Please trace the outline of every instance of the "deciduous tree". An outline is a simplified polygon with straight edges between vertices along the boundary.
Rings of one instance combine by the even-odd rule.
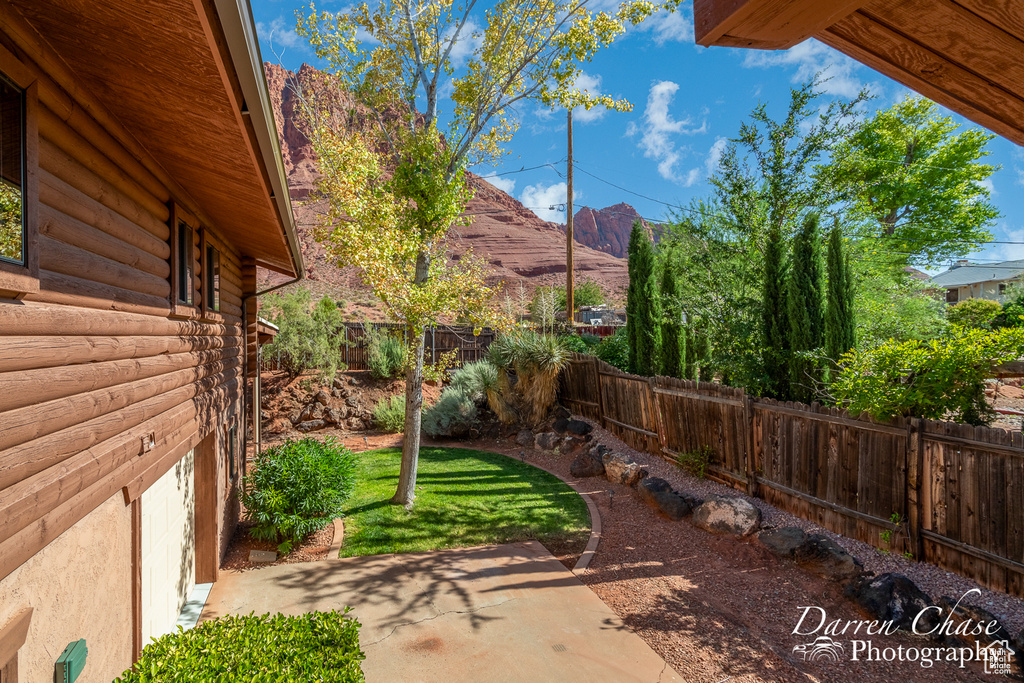
[[[511,110],[531,99],[545,106],[627,109],[628,103],[575,88],[582,64],[624,32],[626,24],[639,23],[658,8],[645,0],[626,1],[613,13],[591,10],[591,0],[506,0],[479,11],[475,0],[431,0],[415,5],[408,0],[386,0],[374,5],[360,4],[336,14],[311,8],[308,15],[300,17],[297,29],[329,67],[334,92],[321,100],[308,92],[301,100],[320,174],[317,196],[322,208],[315,233],[337,265],[355,265],[394,318],[408,325],[409,352],[403,455],[399,485],[393,501],[409,507],[413,504],[421,424],[424,326],[439,319],[461,316],[480,321],[491,292],[483,283],[481,264],[470,258],[449,262],[445,238],[468,198],[463,173],[468,165],[497,158],[517,127]],[[363,113],[376,124],[373,134],[348,132],[346,121]],[[454,51],[472,45],[472,53],[464,66],[454,63]],[[354,103],[338,116],[338,103]]]

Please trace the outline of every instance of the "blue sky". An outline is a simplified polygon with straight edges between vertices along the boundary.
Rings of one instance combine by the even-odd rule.
[[[621,202],[631,204],[645,217],[661,221],[669,210],[664,204],[681,205],[712,192],[707,180],[727,139],[737,135],[740,123],[759,102],[767,103],[770,111],[781,114],[788,102],[789,90],[820,71],[830,78],[824,87],[830,97],[851,97],[864,85],[877,95],[870,108],[886,108],[910,92],[902,85],[812,39],[783,53],[695,46],[691,10],[687,3],[678,14],[657,14],[586,65],[584,86],[633,103],[631,113],[598,110],[574,112],[575,203],[597,209]],[[471,169],[481,175],[500,174],[491,181],[548,220],[564,221],[564,212],[547,208],[565,202],[566,112],[545,111],[531,102],[519,111],[520,130],[508,146],[509,153],[497,166]],[[1022,244],[990,244],[970,258],[980,262],[1024,258],[1024,149],[998,136],[990,144],[988,162],[1002,167],[991,178],[992,201],[1003,215],[992,229],[996,240]],[[314,54],[294,32],[294,11],[304,5],[294,0],[253,0],[253,9],[264,59],[294,70],[304,62],[319,66]],[[341,8],[340,3],[320,3],[323,9]],[[943,270],[946,264],[936,263],[928,270]],[[955,115],[965,125],[975,125]]]

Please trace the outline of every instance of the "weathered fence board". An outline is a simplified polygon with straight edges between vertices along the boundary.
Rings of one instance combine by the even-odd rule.
[[[575,353],[562,380],[561,399],[577,413],[598,421],[630,446],[673,461],[676,455],[710,447],[713,453],[708,476],[758,496],[783,509],[811,520],[825,528],[893,552],[906,552],[971,578],[984,585],[1024,597],[1024,435],[1001,430],[917,419],[899,419],[886,423],[849,415],[842,409],[748,397],[742,390],[716,384],[659,377],[649,378],[626,374],[593,357]]]

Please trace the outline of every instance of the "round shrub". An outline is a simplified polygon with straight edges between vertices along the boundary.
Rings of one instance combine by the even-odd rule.
[[[478,402],[486,399],[487,392],[495,390],[498,385],[498,371],[488,360],[480,360],[468,363],[458,370],[452,378],[450,386],[467,395],[470,399]]]
[[[405,347],[401,339],[391,335],[384,330],[376,330],[371,327],[365,329],[364,335],[367,341],[367,365],[372,376],[376,379],[386,379],[398,377],[403,371],[405,364]]]
[[[422,430],[434,438],[444,436],[452,437],[465,436],[477,423],[477,407],[475,402],[464,392],[454,387],[449,387],[442,394],[437,403],[424,411],[422,419]]]
[[[398,394],[381,400],[375,407],[373,411],[373,417],[377,428],[386,433],[401,433],[404,427],[405,413],[405,399],[404,395]]]
[[[365,656],[359,646],[358,633],[360,625],[355,619],[343,616],[346,612],[314,612],[298,616],[270,615],[227,616],[207,621],[188,631],[180,630],[154,640],[142,650],[139,660],[114,683],[186,682],[209,683],[268,683],[282,681],[318,681],[336,683],[365,681],[360,665]]]
[[[598,346],[595,355],[601,360],[623,371],[628,372],[629,343],[625,327],[621,327],[612,335],[604,338]]]
[[[312,533],[324,528],[342,513],[342,507],[354,489],[355,456],[349,449],[339,444],[330,436],[322,442],[316,439],[289,440],[257,455],[253,468],[242,480],[240,496],[248,517],[255,525],[250,532],[254,538],[278,542],[279,552],[288,553],[293,545]]]

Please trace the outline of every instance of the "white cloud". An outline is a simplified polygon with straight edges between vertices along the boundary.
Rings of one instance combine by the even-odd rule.
[[[593,76],[585,72],[581,72],[574,81],[574,87],[579,90],[597,96],[602,95],[601,88],[601,75]],[[588,110],[580,106],[573,108],[573,122],[588,123],[596,121],[602,118],[606,112],[606,107],[602,105],[598,105]]]
[[[500,176],[496,176],[496,171],[481,177],[496,188],[506,193],[511,195],[514,189],[516,183],[515,179]]]
[[[728,144],[728,139],[722,137],[718,137],[712,146],[705,161],[706,175],[711,176],[718,168],[718,166]]]
[[[698,168],[692,168],[687,174],[685,178],[682,182],[685,187],[690,187],[695,184],[700,180],[701,176],[700,169]]]
[[[694,172],[689,172],[685,178],[677,174],[676,167],[681,158],[681,153],[676,147],[674,136],[707,133],[707,125],[706,121],[698,128],[693,127],[692,119],[675,120],[668,109],[680,85],[670,81],[657,81],[651,87],[641,125],[633,123],[627,126],[626,135],[631,137],[638,132],[643,132],[638,147],[644,151],[644,156],[657,162],[659,174],[663,177],[674,182],[691,185],[697,180],[689,181]]]
[[[681,6],[676,12],[669,12],[663,9],[652,15],[640,25],[639,30],[652,33],[654,41],[659,47],[668,42],[685,42],[692,43],[694,39],[694,27],[693,22],[689,16],[683,13]]]
[[[565,204],[567,200],[567,184],[562,182],[547,186],[542,183],[535,185],[529,185],[524,188],[519,198],[521,203],[536,214],[542,220],[561,223],[565,223]],[[579,193],[574,193],[574,198],[580,197]]]
[[[306,43],[285,20],[282,15],[271,21],[269,25],[263,22],[257,23],[257,34],[259,39],[268,49],[271,53],[280,57],[285,49],[296,49],[303,50],[307,48]]]
[[[1014,169],[1017,177],[1016,181],[1018,185],[1024,186],[1024,167],[1015,164]],[[1013,151],[1013,155],[1015,162],[1018,162],[1024,163],[1024,151],[1016,147]]]
[[[465,24],[459,34],[459,38],[455,43],[450,54],[451,63],[454,68],[458,68],[471,58],[474,53],[483,43],[483,37],[479,34],[480,28],[471,18]],[[447,42],[454,33],[454,27],[450,27],[443,39]]]
[[[988,249],[968,257],[981,262],[990,261],[1017,260],[1024,259],[1024,244],[1001,244],[991,245]],[[1012,242],[1024,242],[1024,228],[1015,229],[1011,228],[1005,223],[1001,223],[993,231],[996,240]]]
[[[749,68],[766,68],[780,66],[795,69],[790,82],[797,83],[806,82],[816,74],[821,73],[821,88],[824,93],[849,98],[855,97],[864,85],[853,73],[859,67],[858,63],[824,44],[812,38],[805,41],[787,50],[774,52],[755,50],[748,52],[742,66]]]

